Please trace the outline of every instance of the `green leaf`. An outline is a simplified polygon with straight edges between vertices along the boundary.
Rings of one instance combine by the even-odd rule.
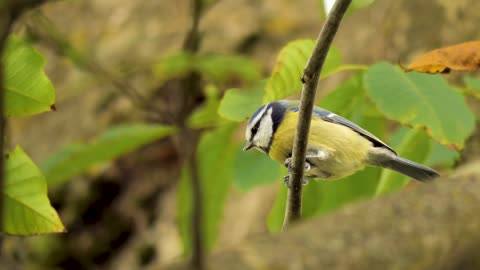
[[[31,235],[60,232],[64,232],[65,229],[56,211],[50,204],[47,194],[47,185],[44,176],[33,162],[18,145],[15,150],[9,153],[6,159],[6,180],[3,193],[4,207],[3,231],[8,234],[17,235]]]
[[[242,56],[236,55],[206,54],[208,55],[192,55],[186,52],[178,52],[168,56],[161,60],[155,65],[154,70],[155,75],[162,80],[181,77],[188,73],[188,72],[195,71],[199,72],[205,76],[212,82],[223,83],[227,81],[239,78],[246,81],[254,81],[259,79],[260,73],[260,69],[258,65],[250,59]]]
[[[260,79],[260,69],[258,65],[249,58],[237,55],[229,55],[209,54],[207,55],[203,55],[197,56],[195,64],[196,69],[206,76],[209,80],[220,83],[240,78],[245,81],[250,82]]]
[[[217,113],[220,101],[219,100],[219,92],[217,88],[213,85],[209,85],[205,88],[206,96],[206,100],[202,106],[191,113],[188,119],[188,126],[194,128],[204,128],[213,127],[222,124],[222,122]]]
[[[231,143],[231,138],[236,125],[228,125],[210,132],[204,133],[199,143],[197,151],[197,161],[203,205],[202,210],[202,233],[206,248],[211,249],[214,245],[218,235],[218,227],[221,221],[225,200],[228,193],[232,177],[233,159],[234,149]],[[190,177],[190,172],[184,168],[178,190],[178,219],[185,255],[191,255],[191,217],[192,195]]]
[[[462,148],[466,139],[472,133],[475,123],[474,115],[469,109],[462,95],[456,91],[439,75],[432,75],[413,72],[407,73],[392,65],[385,63],[381,63],[369,67],[365,80],[367,92],[378,108],[382,112],[389,118],[418,129],[426,129],[427,133],[435,140],[444,145],[458,149]]]
[[[443,146],[432,140],[430,141],[431,145],[431,153],[425,163],[428,166],[443,166],[448,168],[452,168],[460,157],[460,156],[459,152],[447,148],[447,147]]]
[[[354,122],[361,121],[362,118],[366,116],[373,117],[378,117],[383,116],[376,108],[372,101],[368,99],[363,83],[364,71],[351,76],[347,81],[346,81],[322,98],[319,104],[319,106],[349,119]]]
[[[233,169],[234,181],[237,186],[243,191],[247,191],[257,186],[262,185],[269,184],[279,179],[280,177],[280,164],[279,164],[271,159],[266,155],[257,151],[242,151],[243,144],[240,144],[237,149],[234,163],[235,165]]]
[[[381,169],[368,167],[363,170],[358,172],[353,175],[337,181],[325,181],[319,180],[310,187],[305,188],[304,199],[304,206],[303,213],[305,217],[308,217],[331,212],[347,204],[363,199],[373,197],[379,178]]]
[[[430,148],[431,145],[429,139],[424,132],[418,130],[408,129],[402,126],[393,136],[391,145],[396,151],[398,155],[421,164],[425,163],[426,160],[430,154],[431,149]],[[382,172],[376,192],[377,195],[401,189],[410,182],[410,178],[392,170],[384,169]]]
[[[480,99],[480,78],[476,78],[468,76],[464,76],[464,81],[467,87],[467,93],[471,94],[473,96],[478,99]]]
[[[229,120],[236,121],[244,121],[250,117],[262,104],[262,99],[264,92],[263,87],[263,83],[257,87],[253,89],[228,89],[222,99],[218,110],[218,114],[224,118]]]
[[[265,90],[265,94],[263,99],[264,103],[285,98],[301,91],[302,85],[300,80],[308,59],[311,55],[315,42],[314,40],[301,39],[291,42],[284,46],[277,57],[276,62],[271,75],[266,84]],[[324,78],[322,74],[327,74],[336,68],[340,65],[340,53],[336,48],[331,47],[328,54],[322,69],[322,73],[320,78]]]
[[[373,3],[375,1],[373,0],[353,0],[351,6],[349,8],[350,11],[357,10],[365,7]]]
[[[480,78],[476,78],[468,76],[467,76],[465,77],[464,78],[465,84],[470,88],[476,91],[480,92]]]
[[[26,116],[54,109],[55,97],[54,88],[43,70],[45,62],[43,57],[34,49],[22,40],[11,35],[7,42],[1,62],[4,66],[5,74],[4,81],[6,108],[4,113],[8,116]]]
[[[190,53],[184,52],[178,52],[167,56],[159,61],[154,67],[153,73],[160,79],[163,80],[184,76],[188,72],[192,70],[193,62],[193,57]]]
[[[340,65],[333,69],[328,71],[328,73],[322,73],[322,78],[326,78],[341,72],[348,71],[355,71],[362,72],[368,70],[368,67],[370,66],[364,65],[344,64],[342,65]]]
[[[149,143],[174,133],[174,128],[160,125],[134,124],[129,124],[115,127],[110,129],[93,142],[81,144],[74,144],[66,147],[56,153],[40,166],[45,175],[47,180],[50,185],[60,184],[72,177],[79,175],[94,165],[109,161]]]

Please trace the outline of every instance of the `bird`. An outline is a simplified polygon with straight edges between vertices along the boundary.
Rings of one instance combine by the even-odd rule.
[[[439,176],[438,172],[428,167],[401,157],[388,145],[371,133],[358,125],[334,113],[319,107],[314,106],[308,139],[304,172],[305,178],[318,178],[324,180],[334,180],[344,178],[368,166],[378,167],[390,169],[421,182],[427,182]],[[293,144],[299,117],[299,101],[287,100],[280,100],[267,103],[256,110],[249,119],[245,133],[246,141],[243,151],[254,148],[267,155],[272,159],[287,167],[291,173]],[[288,184],[288,174],[285,179],[285,183]],[[304,184],[309,182],[304,178]]]

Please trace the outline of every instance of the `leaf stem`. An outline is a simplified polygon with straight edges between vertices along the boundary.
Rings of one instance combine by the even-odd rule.
[[[311,118],[313,110],[314,102],[319,76],[327,55],[329,48],[338,29],[340,23],[346,11],[352,0],[337,0],[328,16],[318,37],[312,54],[308,61],[302,77],[303,86],[300,106],[299,117],[294,142],[293,151],[292,170],[290,174],[288,195],[287,196],[287,203],[283,227],[284,230],[292,223],[301,219],[302,199],[302,185],[304,172],[305,160]]]
[[[329,72],[325,73],[320,76],[321,79],[326,78],[340,72],[345,71],[364,71],[368,69],[368,66],[366,65],[360,65],[350,64],[348,65],[342,65],[335,69]]]

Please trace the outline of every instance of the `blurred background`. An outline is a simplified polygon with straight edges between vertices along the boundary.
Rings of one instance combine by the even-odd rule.
[[[301,38],[315,39],[325,18],[325,3],[320,0],[205,0],[199,21],[200,41],[194,42],[186,40],[192,28],[192,1],[69,0],[47,2],[39,8],[28,12],[15,24],[14,31],[20,36],[26,37],[46,59],[46,71],[56,90],[56,111],[12,120],[9,129],[10,145],[20,144],[37,164],[43,164],[71,144],[92,141],[114,125],[136,122],[175,124],[185,120],[186,116],[210,102],[217,102],[208,95],[222,96],[227,88],[257,87],[253,82],[267,77],[273,68],[278,52],[290,41]],[[30,237],[4,237],[4,252],[0,258],[1,269],[140,269],[154,265],[164,265],[189,253],[181,236],[182,208],[185,203],[178,181],[185,176],[184,157],[194,150],[199,133],[168,137],[143,146],[110,162],[103,162],[91,167],[80,175],[49,182],[49,196],[67,229],[68,233]],[[369,65],[379,61],[406,62],[427,51],[440,47],[477,39],[480,2],[473,0],[445,1],[383,0],[355,1],[343,22],[333,44],[340,52],[342,64]],[[212,230],[218,231],[208,245],[215,250],[234,245],[250,236],[269,231],[266,221],[272,209],[279,190],[283,188],[278,172],[271,181],[243,189],[219,172],[217,176],[210,174],[210,182],[227,191],[219,195],[218,221]],[[235,58],[236,68],[226,68],[200,77],[193,73],[170,71],[181,65],[181,60],[170,62],[166,69],[163,60],[182,51],[191,51],[199,55],[227,55]],[[231,132],[233,139],[227,142],[203,140],[200,148],[215,144],[234,149],[231,155],[218,151],[210,156],[213,160],[238,159],[237,153],[244,136],[244,124],[225,127],[221,132]],[[320,82],[317,96],[319,100],[346,79],[350,73],[342,72]],[[460,75],[452,74],[446,77],[451,82],[461,82]],[[184,88],[186,77],[199,91]],[[200,124],[202,132],[210,129],[209,125]],[[445,171],[453,165],[453,160],[448,166],[436,168]],[[470,101],[473,111],[479,108],[474,101]],[[244,173],[254,173],[244,166]]]

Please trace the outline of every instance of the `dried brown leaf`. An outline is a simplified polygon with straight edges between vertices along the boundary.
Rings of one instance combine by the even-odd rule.
[[[447,73],[451,70],[464,71],[470,71],[478,69],[480,66],[480,41],[472,41],[433,50],[424,54],[417,58],[409,65],[405,67],[400,64],[401,67],[405,72],[414,71],[425,73]]]

